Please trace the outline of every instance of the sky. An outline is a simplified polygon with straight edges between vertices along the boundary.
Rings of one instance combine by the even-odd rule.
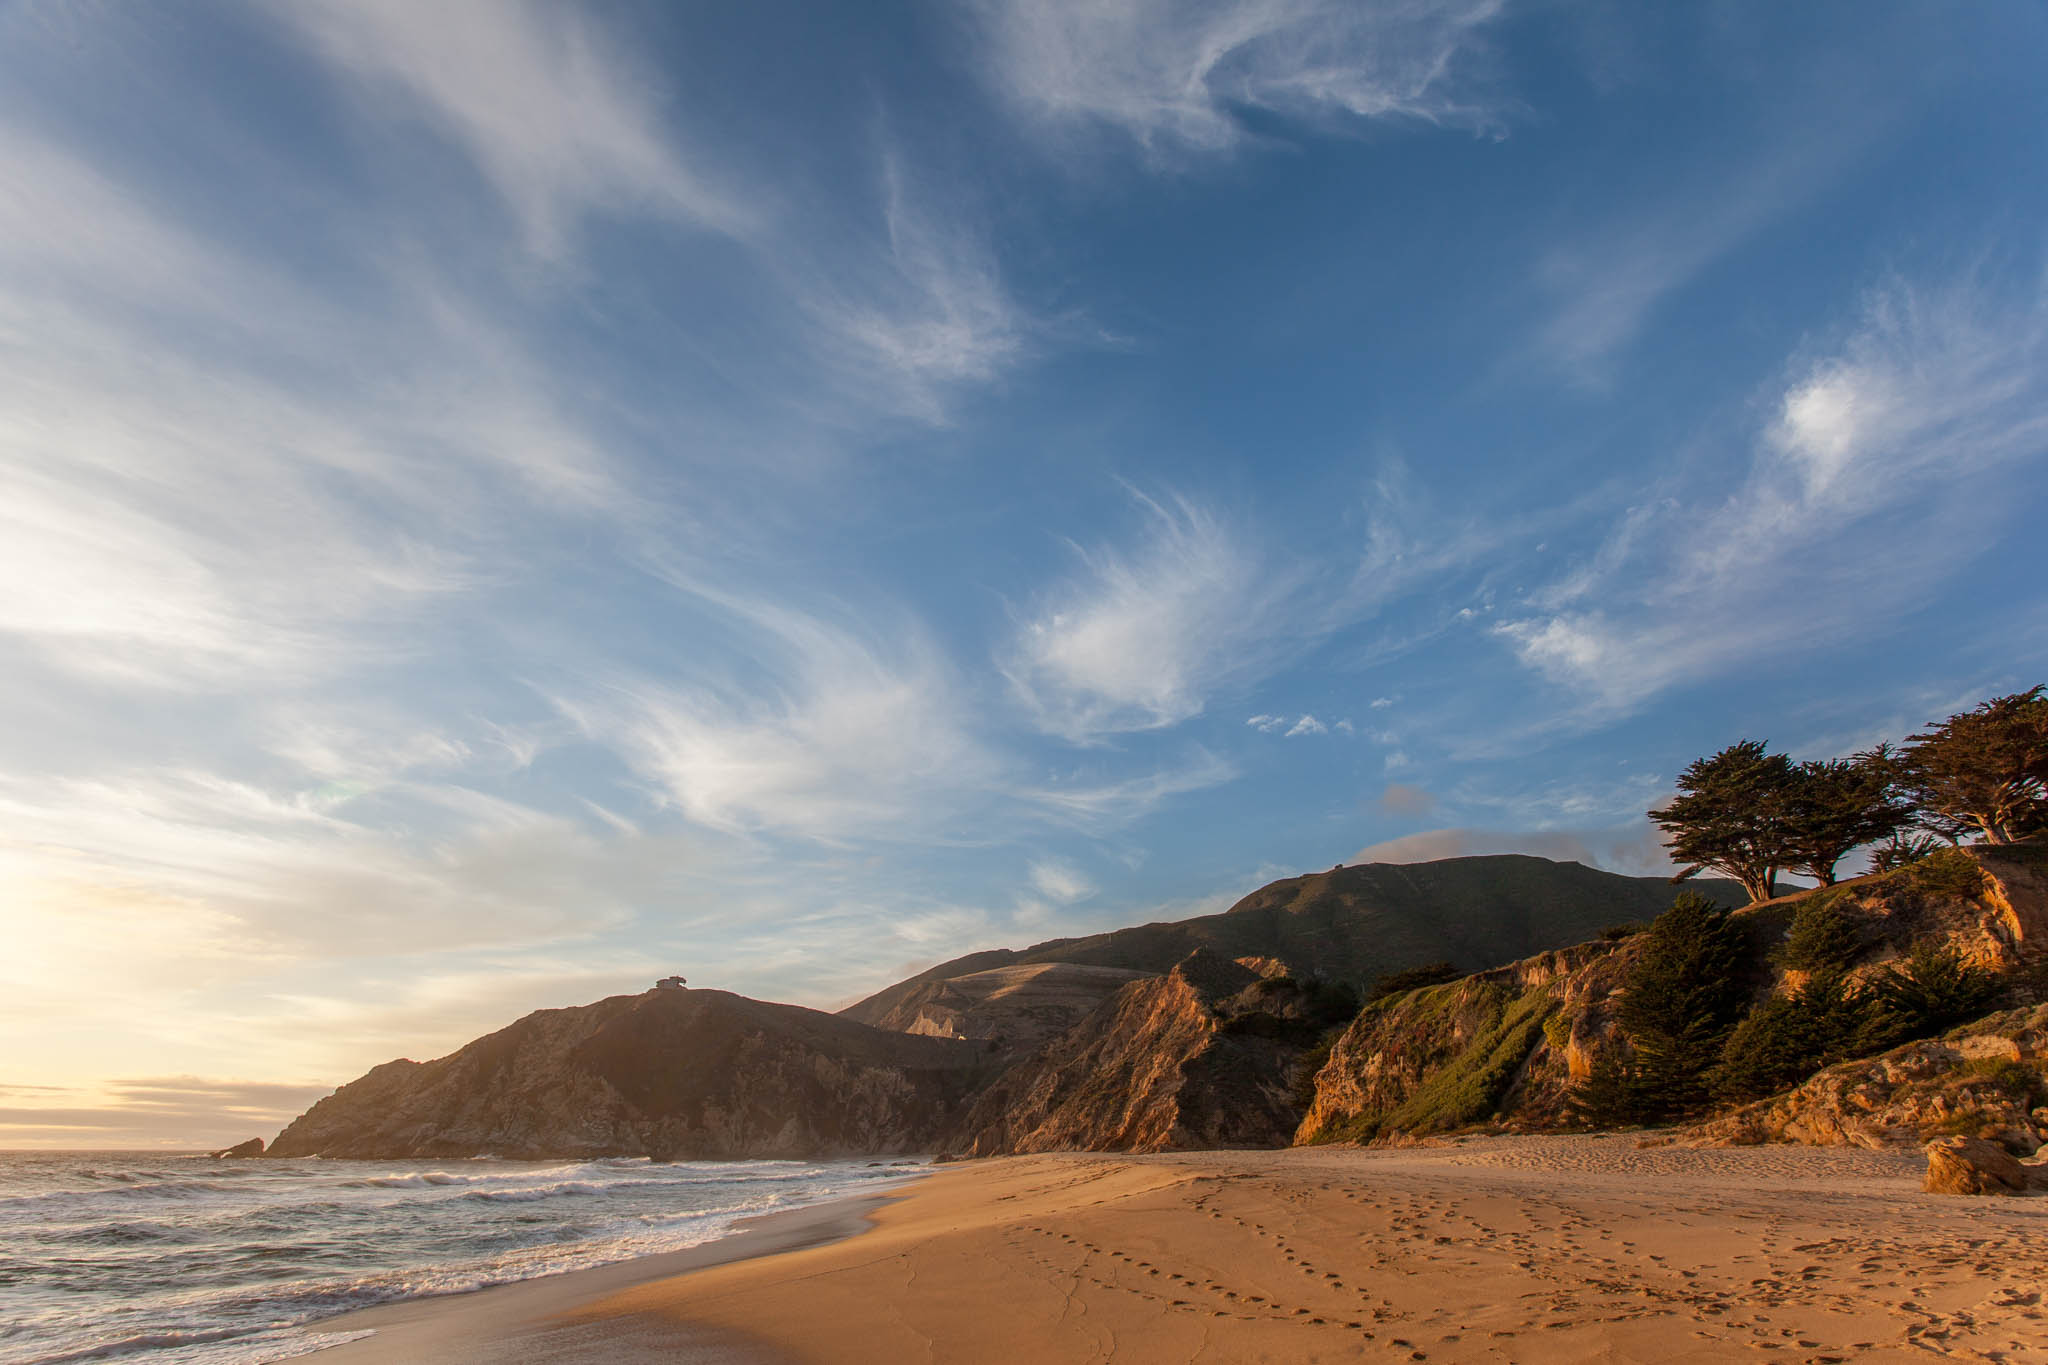
[[[1218,910],[1267,880],[1342,863],[1523,850],[1642,875],[1669,870],[1645,815],[1690,760],[1747,736],[1803,758],[1841,755],[2047,678],[2048,16],[2036,5],[1565,3],[1561,0],[995,0],[847,5],[356,0],[10,1],[0,5],[0,1137],[0,1147],[223,1143],[262,1133],[377,1062],[437,1056],[528,1011],[645,989],[657,976],[830,1008],[957,953]]]

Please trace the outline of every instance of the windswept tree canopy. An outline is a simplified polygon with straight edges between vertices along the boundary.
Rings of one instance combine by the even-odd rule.
[[[1665,832],[1671,858],[1682,867],[1679,880],[1703,871],[1720,871],[1739,882],[1754,901],[1771,898],[1776,872],[1793,866],[1797,855],[1788,832],[1798,771],[1786,755],[1766,753],[1766,742],[1743,740],[1688,766],[1677,781],[1679,794],[1662,808],[1647,813]]]
[[[1810,875],[1824,885],[1835,884],[1837,865],[1850,851],[1862,845],[1886,840],[1913,820],[1913,807],[1897,792],[1895,755],[1888,744],[1846,759],[1799,763],[1785,797],[1786,868]]]
[[[1953,840],[1977,834],[1987,843],[2002,844],[2048,829],[2048,698],[2040,684],[2028,691],[1995,698],[1908,738],[1897,762],[1901,789],[1919,808],[1922,823]]]

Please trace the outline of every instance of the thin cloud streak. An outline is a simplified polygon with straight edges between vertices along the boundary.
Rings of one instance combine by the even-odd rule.
[[[1278,667],[1278,639],[1301,614],[1293,600],[1301,581],[1296,573],[1272,565],[1239,534],[1194,502],[1177,496],[1160,501],[1134,494],[1145,521],[1134,548],[1080,550],[1081,573],[1053,590],[1020,625],[999,667],[1038,728],[1078,744],[1096,743],[1111,735],[1170,727],[1201,713],[1211,692],[1255,678]]]
[[[1932,288],[1895,279],[1870,294],[1860,322],[1838,346],[1793,363],[1771,420],[1752,446],[1747,476],[1731,497],[1705,508],[1673,498],[1631,511],[1593,562],[1531,598],[1553,610],[1504,622],[1496,629],[1524,664],[1580,694],[1591,717],[1630,712],[1669,687],[1719,676],[1787,648],[1822,648],[1892,620],[1951,579],[1986,541],[1980,524],[1998,512],[1984,503],[1971,476],[2033,463],[2048,452],[2048,301],[2040,293],[2009,304],[1976,280]]]
[[[467,151],[519,218],[530,248],[545,257],[561,257],[581,216],[599,212],[668,216],[730,235],[747,231],[756,215],[729,192],[714,188],[672,148],[650,81],[585,14],[571,8],[513,0],[441,0],[425,6],[401,0],[317,0],[281,7],[277,17],[300,28],[329,61],[356,81],[364,107],[388,119],[394,96]]]
[[[1498,0],[1448,0],[1391,7],[1304,0],[1217,0],[1188,6],[1161,0],[986,0],[977,6],[985,39],[983,59],[990,83],[1026,118],[1057,134],[1094,129],[1114,129],[1156,159],[1227,150],[1250,136],[1240,111],[1254,109],[1339,128],[1348,121],[1396,119],[1483,129],[1496,126],[1498,105],[1464,77],[1461,60],[1502,7]]]

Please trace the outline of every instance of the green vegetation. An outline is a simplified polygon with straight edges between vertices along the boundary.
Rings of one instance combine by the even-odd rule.
[[[1871,1015],[1868,995],[1851,987],[1838,970],[1816,976],[1793,995],[1770,998],[1750,1012],[1730,1035],[1711,1078],[1712,1091],[1723,1101],[1742,1102],[1763,1098],[1802,1081],[1821,1068],[1859,1055],[1859,1042]]]
[[[1863,933],[1845,911],[1841,894],[1822,892],[1803,898],[1794,914],[1788,936],[1778,955],[1779,964],[1789,969],[1815,974],[1842,970],[1852,965],[1865,946]]]
[[[1754,902],[1772,897],[1776,875],[1792,856],[1785,829],[1786,810],[1783,795],[1795,781],[1795,770],[1785,754],[1767,754],[1765,742],[1744,740],[1689,765],[1677,780],[1679,794],[1661,810],[1652,810],[1648,816],[1666,832],[1672,860],[1684,866],[1681,879],[1705,870],[1722,872],[1739,882]]]
[[[1932,834],[1914,834],[1904,831],[1896,831],[1885,841],[1873,847],[1869,856],[1868,871],[1872,873],[1886,873],[1902,869],[1934,852],[1941,847],[1940,841]]]
[[[1379,976],[1375,981],[1367,999],[1373,1001],[1400,995],[1417,989],[1455,981],[1466,975],[1448,961],[1439,961]]]
[[[2004,844],[2048,830],[2048,698],[2039,684],[2028,691],[1995,698],[1908,738],[1895,763],[1897,785],[1918,811],[1922,824],[1951,839],[1973,834],[1992,844]]]
[[[1884,874],[1921,862],[1935,853],[1933,834],[1958,842],[1967,836],[2003,846],[2048,832],[2048,685],[1993,699],[1911,736],[1899,749],[1885,743],[1849,758],[1797,763],[1747,738],[1690,764],[1678,778],[1678,795],[1649,817],[1662,828],[1681,881],[1703,870],[1720,871],[1738,880],[1755,902],[1772,898],[1779,870],[1806,872],[1825,886],[1835,884],[1837,866],[1854,848],[1873,845],[1870,870]]]
[[[1615,1014],[1633,1058],[1629,1080],[1638,1119],[1650,1120],[1697,1111],[1709,1099],[1708,1073],[1718,1063],[1724,1043],[1740,1017],[1749,992],[1750,965],[1748,940],[1726,911],[1702,897],[1687,894],[1651,925],[1646,949],[1635,964]]]
[[[1857,1044],[1864,1052],[1877,1052],[1909,1040],[1933,1035],[1987,1013],[2000,995],[2000,983],[1988,972],[1964,963],[1950,947],[1923,944],[1901,961],[1873,977],[1867,989],[1873,1001],[1871,1015]]]
[[[2040,1069],[2011,1058],[1973,1060],[1963,1066],[1962,1075],[1966,1084],[1976,1080],[2023,1108],[2032,1108],[2048,1102],[2048,1076]]]
[[[1970,856],[1959,849],[1950,848],[1930,853],[1904,869],[1913,887],[1919,891],[1962,898],[1974,897],[1982,891],[1983,877],[1982,870]]]
[[[1799,763],[1786,790],[1782,793],[1786,867],[1812,876],[1824,886],[1835,884],[1837,864],[1855,848],[1896,835],[1913,818],[1913,808],[1896,790],[1893,755],[1888,745],[1846,759]]]
[[[1848,914],[1849,891],[1815,892],[1800,903],[1777,957],[1781,966],[1809,974],[1799,989],[1744,1010],[1759,969],[1755,947],[1726,913],[1700,900],[1684,898],[1651,927],[1649,944],[1629,973],[1615,1015],[1624,1047],[1607,1051],[1575,1090],[1570,1104],[1576,1117],[1598,1125],[1650,1122],[1698,1113],[1711,1099],[1743,1103],[1789,1088],[1823,1067],[1947,1030],[1984,1014],[1995,1004],[2000,985],[1990,973],[1966,964],[1946,946],[1926,945],[1859,984],[1847,972],[1868,949],[1863,932]],[[1895,874],[1902,890],[1964,894],[1981,874],[1966,854],[1937,857]]]
[[[1547,992],[1531,991],[1510,1002],[1492,1028],[1480,1033],[1453,1061],[1437,1070],[1428,1081],[1379,1124],[1381,1131],[1426,1132],[1469,1126],[1493,1115],[1514,1078],[1543,1035],[1543,1027],[1557,1007]]]

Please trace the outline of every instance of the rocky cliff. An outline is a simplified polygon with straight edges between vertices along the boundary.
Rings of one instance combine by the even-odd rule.
[[[1932,1039],[1910,1042],[1877,1056],[1830,1067],[1783,1094],[1738,1109],[1685,1131],[1684,1140],[1705,1145],[1745,1145],[1775,1142],[1876,1147],[1915,1144],[1942,1137],[1990,1138],[2009,1150],[2032,1154],[2048,1142],[2048,1004],[2002,1011]]]
[[[987,1050],[976,1043],[874,1029],[834,1015],[712,991],[657,990],[576,1008],[538,1011],[435,1062],[388,1062],[322,1100],[280,1134],[267,1155],[394,1158],[490,1155],[539,1158],[645,1155],[658,1159],[811,1158],[930,1150],[987,1070]]]
[[[1313,991],[1288,978],[1272,976],[1198,949],[1163,976],[1132,981],[1096,1011],[984,1089],[955,1131],[953,1148],[975,1156],[1074,1149],[1146,1152],[1185,1148],[1285,1146],[1300,1116],[1290,1085],[1290,1066],[1320,1031]]]
[[[1619,937],[1534,956],[1507,967],[1375,1002],[1343,1032],[1315,1079],[1313,1099],[1296,1139],[1302,1142],[1388,1139],[1485,1123],[1514,1131],[1573,1126],[1568,1097],[1600,1059],[1620,1048],[1612,1014],[1642,943],[1639,937]],[[2008,996],[2031,990],[2030,977],[2048,963],[2048,859],[2037,845],[1946,853],[1915,867],[1739,909],[1759,1000],[1796,991],[1805,977],[1776,963],[1773,955],[1800,904],[1822,898],[1842,912],[1861,938],[1851,978],[1875,974],[1918,945],[1937,944],[2008,982]],[[1985,1129],[2010,1130],[2023,1145],[2031,1074],[2048,1100],[2048,1083],[2031,1015],[2021,1011],[1983,1024],[1976,1042],[1910,1044],[1878,1058],[1847,1064],[1700,1132],[1705,1141],[1789,1140],[1819,1142],[1925,1139],[1960,1112],[1981,1114]],[[2016,1097],[1994,1105],[1970,1068],[2002,1056],[2013,1069],[2000,1075]]]

